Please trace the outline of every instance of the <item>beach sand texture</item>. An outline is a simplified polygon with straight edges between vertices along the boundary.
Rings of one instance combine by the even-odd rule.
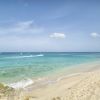
[[[55,84],[44,87],[39,89],[33,90],[29,92],[24,92],[24,94],[22,98],[24,99],[22,100],[100,100],[100,71],[94,71],[92,72],[87,72],[83,74],[78,75],[63,79]]]

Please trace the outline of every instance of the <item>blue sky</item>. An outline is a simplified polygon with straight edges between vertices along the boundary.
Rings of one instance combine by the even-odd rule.
[[[98,0],[0,0],[0,50],[1,52],[6,51],[34,51],[41,51],[45,52],[49,51],[66,52],[87,52],[100,51],[100,1]]]

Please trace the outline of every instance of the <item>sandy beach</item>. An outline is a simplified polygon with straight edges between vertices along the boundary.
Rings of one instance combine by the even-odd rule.
[[[27,92],[23,95],[26,96],[26,100],[100,100],[100,71],[94,71],[92,72],[87,72],[83,74],[78,75],[63,79],[57,83],[53,85],[50,85],[46,87],[39,89],[37,89],[36,91],[32,90],[34,91],[30,91],[32,92],[28,94]],[[29,98],[31,99],[28,99]]]
[[[28,87],[23,89],[15,90],[12,89],[8,95],[8,97],[4,95],[0,95],[1,99],[0,100],[100,100],[100,73],[99,64],[97,65],[93,64],[95,65],[91,65],[91,66],[95,66],[89,70],[82,73],[78,73],[76,74],[70,75],[67,77],[63,77],[62,79],[58,79],[57,82],[50,84],[37,88],[32,88],[32,85]]]
[[[0,0],[0,100],[100,100],[100,0]]]

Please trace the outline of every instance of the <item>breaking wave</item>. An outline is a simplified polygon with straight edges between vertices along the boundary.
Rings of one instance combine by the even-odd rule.
[[[45,55],[42,54],[37,54],[39,55],[34,55],[22,56],[24,55],[18,56],[6,57],[7,58],[26,58],[37,57],[41,57]]]
[[[10,87],[14,88],[15,89],[24,88],[34,83],[34,81],[30,79],[23,79],[25,80],[21,80],[21,81],[9,84],[7,85]]]

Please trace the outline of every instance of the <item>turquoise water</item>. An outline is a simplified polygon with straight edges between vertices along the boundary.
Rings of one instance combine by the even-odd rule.
[[[56,53],[54,52],[52,53],[48,52],[50,53],[46,53],[42,52],[44,53],[36,52],[35,53],[29,52],[23,53],[17,52],[19,53],[16,52],[12,53],[0,53],[0,82],[12,82],[21,80],[25,78],[33,78],[44,77],[49,75],[55,73],[55,71],[65,68],[67,68],[73,65],[75,65],[92,61],[96,61],[100,59],[100,53],[69,53],[63,52],[65,53],[60,52]]]

